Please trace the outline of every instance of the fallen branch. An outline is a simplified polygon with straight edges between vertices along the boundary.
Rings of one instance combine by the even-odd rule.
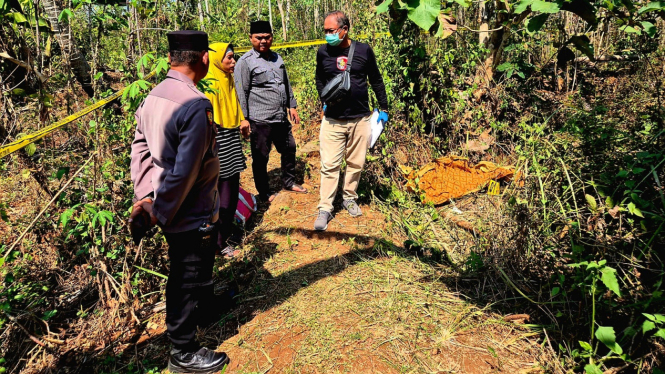
[[[4,255],[3,257],[5,260],[17,244],[18,244],[37,221],[61,194],[69,185],[75,178],[92,159],[96,152],[89,157],[89,158],[72,176],[62,188],[58,191],[44,208],[40,212],[26,228],[23,232],[14,242],[9,248]]]
[[[20,323],[18,321],[16,318],[6,313],[4,313],[9,319],[11,321],[15,324],[34,342],[42,347],[47,348],[47,345],[39,339],[32,334],[29,330]]]
[[[8,60],[29,71],[31,71],[35,73],[39,80],[43,83],[48,79],[48,78],[39,72],[35,69],[29,64],[25,62],[16,59],[12,57],[6,52],[0,52],[0,57],[4,58]]]
[[[639,60],[639,55],[603,55],[595,58],[592,62],[588,56],[575,58],[574,62],[579,63],[591,64],[592,65],[596,63],[602,62],[625,61],[635,61]]]

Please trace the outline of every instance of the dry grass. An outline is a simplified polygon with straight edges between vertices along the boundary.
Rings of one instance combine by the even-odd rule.
[[[245,255],[257,264],[236,275],[242,279],[252,279],[241,292],[244,301],[233,316],[251,316],[231,338],[221,341],[220,348],[231,355],[232,363],[228,372],[237,373],[348,373],[437,373],[441,372],[478,373],[531,370],[549,359],[535,340],[540,334],[520,325],[504,321],[501,316],[465,297],[459,290],[470,289],[448,268],[423,262],[413,253],[401,248],[402,237],[391,229],[397,218],[380,213],[376,205],[363,205],[363,218],[353,219],[344,212],[338,213],[326,233],[312,233],[311,227],[318,198],[318,158],[310,155],[306,160],[313,176],[307,183],[312,191],[307,195],[281,194],[265,214],[262,222],[246,240]],[[433,240],[449,237],[446,242],[458,246],[472,242],[474,236],[453,226],[433,231]]]
[[[449,267],[422,261],[418,253],[402,248],[405,237],[394,228],[396,223],[407,221],[374,204],[362,205],[364,217],[354,219],[344,212],[338,212],[325,234],[311,231],[318,201],[318,154],[306,151],[299,169],[308,171],[304,179],[311,192],[305,195],[282,193],[268,210],[258,215],[244,242],[242,257],[231,262],[219,262],[218,273],[220,279],[230,279],[240,287],[239,304],[217,325],[200,332],[199,337],[208,346],[217,346],[231,355],[230,373],[478,373],[533,370],[551,360],[538,343],[539,334],[524,326],[504,321],[501,315],[465,295],[479,292]],[[83,267],[75,267],[69,276],[61,280],[61,291],[76,298],[73,303],[89,315],[78,318],[65,305],[60,311],[69,313],[66,328],[67,346],[61,350],[43,349],[27,341],[22,346],[27,349],[20,356],[30,358],[22,372],[144,372],[155,367],[164,371],[169,344],[164,334],[163,310],[158,309],[160,292],[139,300],[136,309],[143,326],[139,329],[131,328],[130,316],[119,312],[121,305],[109,309],[100,304],[89,291],[93,281]],[[433,242],[444,243],[461,257],[477,242],[477,236],[442,220],[414,228],[430,234]],[[250,170],[243,173],[243,187],[253,190]],[[273,155],[271,165],[276,169],[280,157]],[[146,276],[157,292],[158,281]],[[143,251],[160,251],[158,244]],[[44,253],[58,253],[52,248]]]

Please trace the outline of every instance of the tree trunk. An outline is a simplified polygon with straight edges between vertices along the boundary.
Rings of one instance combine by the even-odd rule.
[[[515,19],[511,21],[513,15],[506,7],[506,3],[500,0],[495,0],[493,8],[495,15],[495,20],[493,24],[493,30],[490,34],[486,46],[490,50],[482,65],[479,66],[476,75],[475,80],[481,87],[489,85],[492,81],[496,68],[502,61],[502,55],[508,39],[510,35],[510,28],[511,24],[519,24],[528,16],[530,12],[524,12]]]
[[[277,3],[281,18],[282,26],[282,30],[283,40],[286,41],[287,39],[287,28],[285,20],[285,16],[283,4],[283,0],[277,0]]]
[[[201,0],[198,0],[197,4],[199,17],[200,25],[200,29],[204,31],[205,30],[204,21],[203,9],[202,8]]]
[[[57,0],[43,0],[42,2],[53,31],[62,50],[64,55],[69,58],[69,63],[72,71],[75,77],[89,97],[94,96],[94,91],[92,86],[92,82],[90,70],[90,66],[78,49],[72,36],[68,31],[68,21],[64,22],[60,22],[58,18],[62,10]]]
[[[318,3],[314,2],[313,7],[314,5],[314,23],[315,29],[318,33],[319,25],[319,7]]]
[[[485,2],[484,1],[479,3],[479,8],[478,12],[479,12],[478,18],[479,24],[479,31],[485,31],[489,30],[489,16],[491,3]],[[479,32],[479,45],[486,47],[489,40],[489,32]]]
[[[287,35],[289,24],[289,20],[291,8],[290,4],[291,6],[290,0],[286,0],[286,6],[285,25],[285,35]],[[285,40],[286,42],[286,38],[285,36]]]
[[[273,22],[272,11],[271,0],[268,0],[268,7],[269,17],[269,21],[271,28],[272,29],[274,30]]]

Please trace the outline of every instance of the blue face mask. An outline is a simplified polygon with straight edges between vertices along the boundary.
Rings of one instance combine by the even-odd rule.
[[[327,43],[332,46],[338,46],[342,41],[343,40],[339,38],[339,32],[338,32],[334,34],[326,34],[325,37]]]

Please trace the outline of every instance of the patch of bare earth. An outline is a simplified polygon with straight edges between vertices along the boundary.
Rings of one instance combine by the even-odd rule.
[[[315,143],[307,143],[301,153],[301,165],[309,174],[304,177],[309,194],[282,192],[263,214],[261,221],[246,238],[243,250],[244,259],[221,266],[228,268],[261,254],[262,260],[253,267],[239,267],[234,276],[241,281],[240,304],[235,313],[237,330],[218,339],[220,349],[230,354],[231,362],[227,373],[444,373],[538,372],[539,363],[546,360],[536,340],[538,334],[521,325],[505,322],[502,316],[492,313],[487,305],[479,305],[458,292],[457,280],[444,268],[425,263],[401,247],[402,239],[391,234],[390,221],[372,205],[362,205],[363,217],[353,219],[344,211],[337,212],[327,231],[320,234],[312,230],[318,199],[319,160]],[[278,182],[279,156],[273,153],[270,164],[275,186]],[[242,175],[243,186],[253,192],[253,182],[250,169]]]

